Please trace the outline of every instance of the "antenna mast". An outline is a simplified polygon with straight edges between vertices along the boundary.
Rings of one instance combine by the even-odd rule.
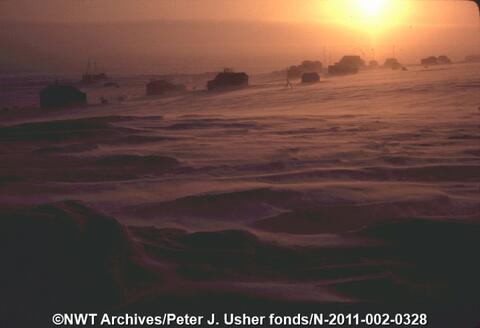
[[[86,69],[86,74],[90,74],[91,64],[91,59],[89,58],[88,57]]]

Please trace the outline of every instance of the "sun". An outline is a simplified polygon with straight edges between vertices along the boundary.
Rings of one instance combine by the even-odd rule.
[[[365,17],[366,18],[376,18],[382,15],[384,12],[387,0],[356,0],[358,9]]]
[[[404,24],[408,19],[409,14],[411,10],[413,0],[317,0],[316,7],[322,18],[320,21],[329,21],[335,24],[340,24],[359,31],[368,33],[370,35],[378,36],[389,31],[392,27]]]

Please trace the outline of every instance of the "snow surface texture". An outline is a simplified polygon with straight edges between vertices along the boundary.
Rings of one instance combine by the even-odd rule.
[[[96,297],[99,308],[151,309],[165,301],[165,294],[178,306],[186,298],[199,304],[253,303],[261,308],[276,302],[338,304],[427,304],[446,317],[456,318],[462,311],[464,320],[473,320],[479,304],[475,296],[480,292],[478,254],[480,240],[479,193],[480,169],[480,65],[465,64],[427,70],[415,66],[406,71],[374,70],[343,77],[322,77],[320,83],[288,89],[284,81],[265,75],[251,78],[251,87],[227,92],[208,92],[203,89],[205,80],[181,77],[177,80],[186,84],[190,92],[156,97],[144,97],[145,77],[118,77],[119,88],[110,89],[102,85],[85,87],[91,107],[44,113],[35,108],[36,94],[49,77],[1,77],[2,84],[11,86],[0,97],[0,106],[10,107],[0,112],[0,211],[5,229],[32,235],[32,224],[26,221],[36,218],[47,225],[38,231],[52,240],[54,250],[64,244],[56,239],[68,229],[56,221],[59,215],[75,226],[88,247],[74,250],[87,260],[95,249],[122,246],[98,255],[101,259],[86,261],[85,266],[95,266],[99,276],[111,274],[116,283],[106,286],[95,276],[80,286],[103,287],[100,298],[82,287],[81,296],[73,304]],[[37,240],[30,235],[24,239],[7,239],[10,254],[24,253]],[[36,257],[45,257],[45,261],[26,262],[26,271],[62,258],[63,254],[52,255],[50,248]],[[113,238],[91,235],[85,225],[95,219],[108,221],[102,231]],[[85,278],[69,271],[66,286]],[[7,271],[7,277],[20,280],[22,276]],[[109,100],[109,104],[98,105],[101,95]],[[123,259],[108,270],[112,258]],[[63,293],[52,294],[51,299],[66,297]],[[18,287],[12,294],[27,292]]]

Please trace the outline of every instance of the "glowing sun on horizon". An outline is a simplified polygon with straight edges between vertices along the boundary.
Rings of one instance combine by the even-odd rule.
[[[387,31],[394,26],[403,25],[408,18],[410,9],[413,1],[405,0],[319,0],[317,4],[319,12],[323,15],[323,19],[337,24],[341,24],[353,29],[367,32],[368,34],[377,36]]]
[[[365,17],[366,18],[374,18],[380,16],[384,14],[386,2],[386,0],[357,0],[357,6],[359,10]]]

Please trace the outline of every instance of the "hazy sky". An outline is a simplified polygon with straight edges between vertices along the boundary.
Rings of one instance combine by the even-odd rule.
[[[370,0],[68,0],[0,0],[0,41],[1,47],[0,70],[77,71],[82,69],[87,58],[94,57],[112,71],[134,71],[143,72],[209,70],[230,66],[259,71],[278,69],[302,59],[337,60],[343,54],[359,54],[368,59],[376,58],[381,61],[394,53],[402,62],[417,63],[421,56],[445,54],[459,61],[467,54],[480,52],[480,32],[479,11],[473,1]]]
[[[155,20],[160,19],[185,20],[193,19],[200,20],[252,20],[281,21],[299,21],[304,22],[331,19],[332,15],[326,9],[333,4],[344,2],[355,11],[357,0],[40,0],[0,0],[0,19],[5,20],[53,22],[102,22]],[[450,23],[462,25],[477,24],[478,12],[473,1],[465,1],[453,0],[449,1],[395,0],[386,0],[392,2],[412,2],[411,15],[414,21],[418,17],[422,18],[421,22],[417,20],[417,23],[441,24]],[[365,2],[375,2],[379,0],[365,0]]]

